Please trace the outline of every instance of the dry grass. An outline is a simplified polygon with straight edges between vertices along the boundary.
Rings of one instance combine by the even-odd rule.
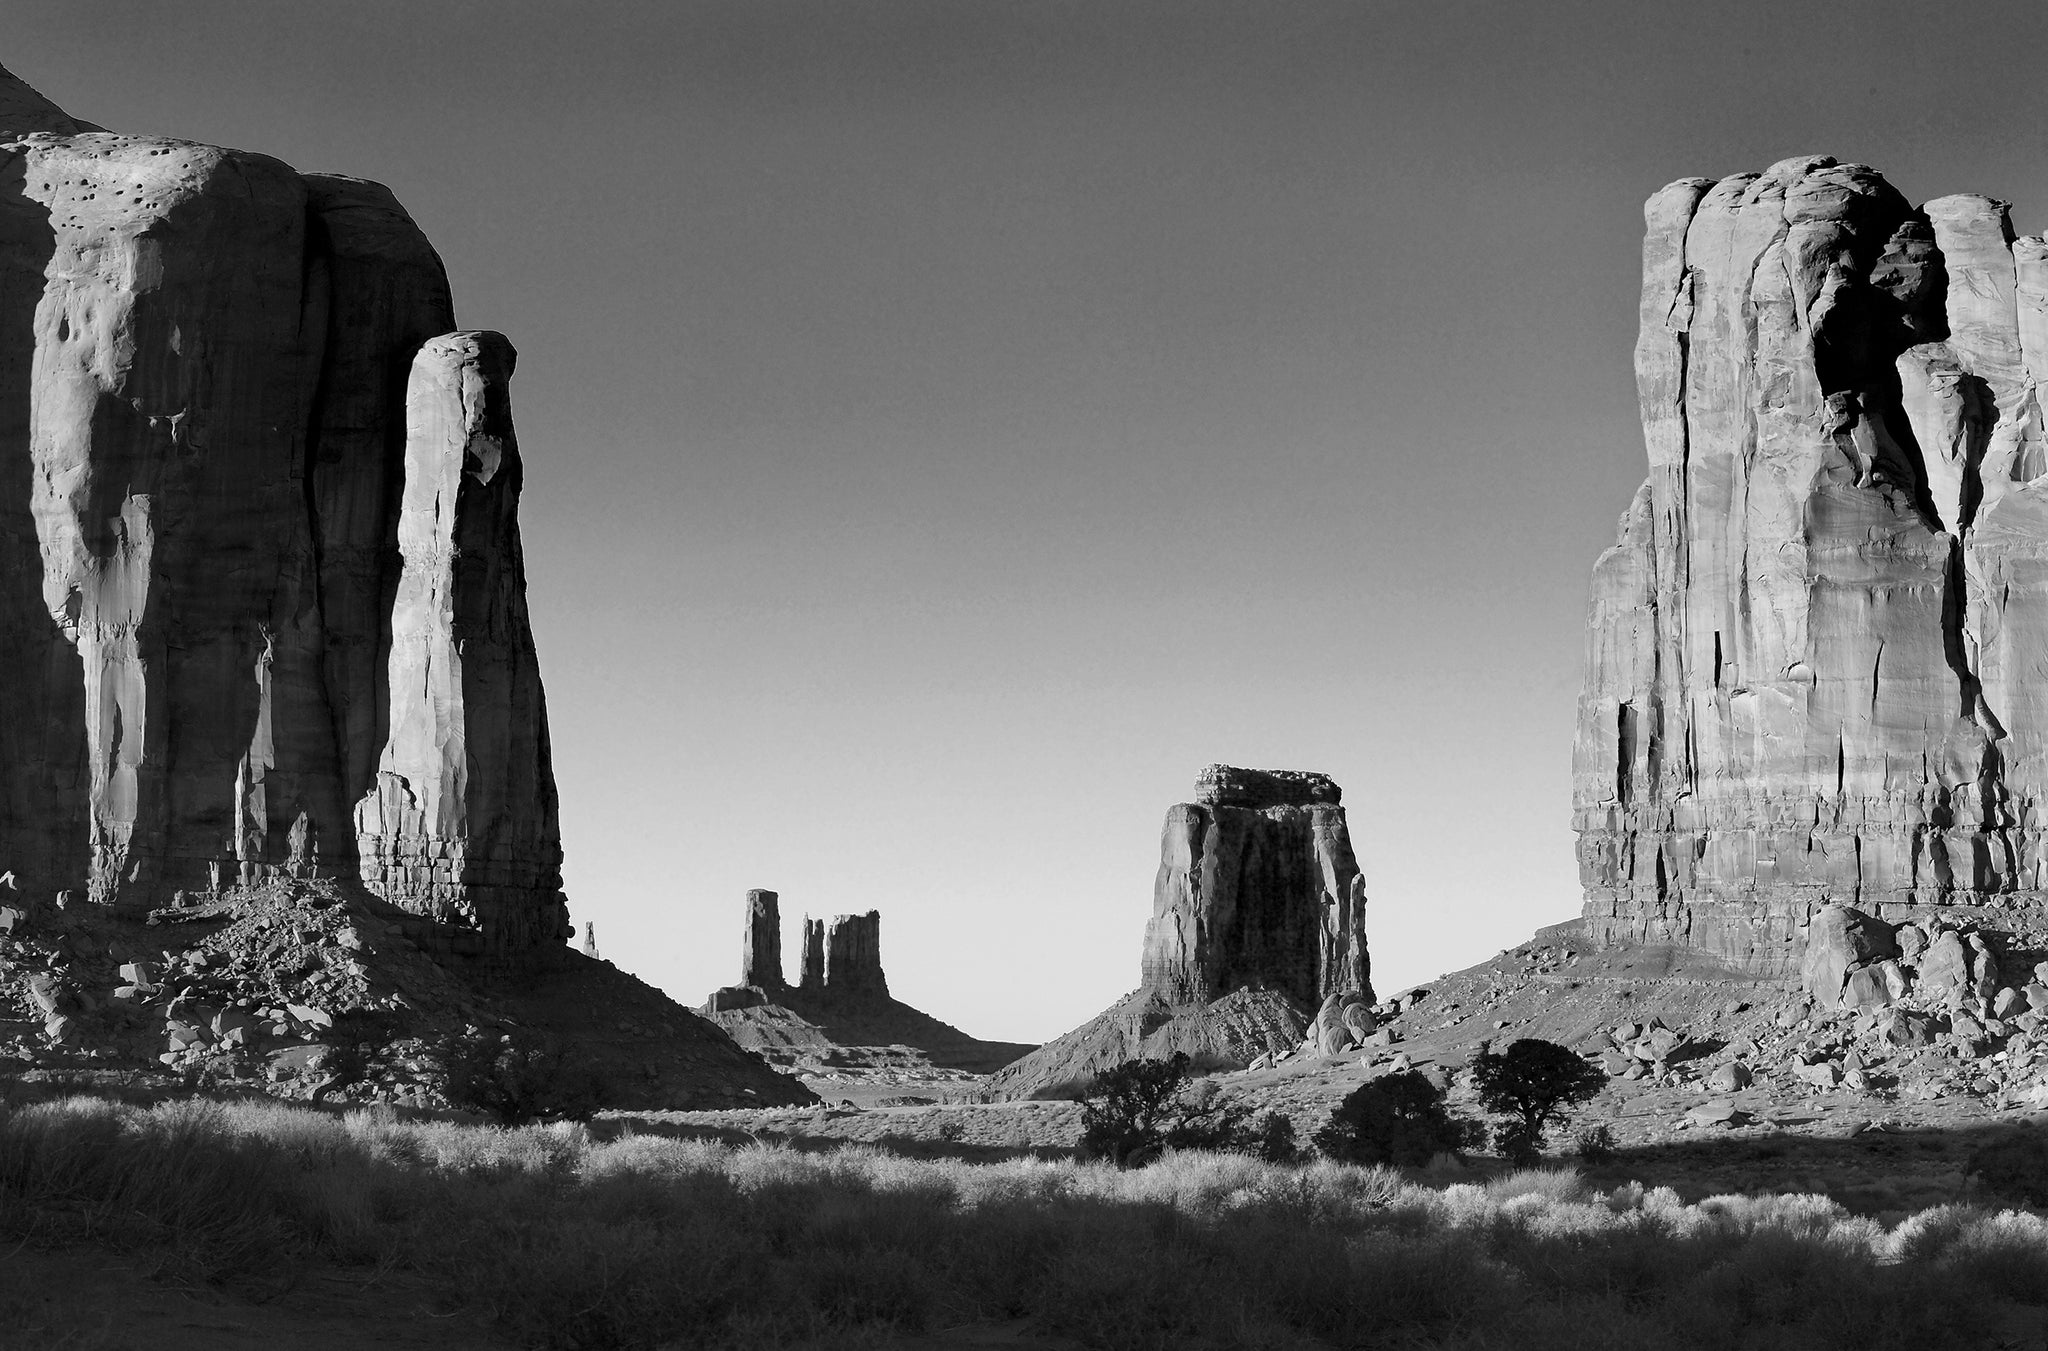
[[[81,1097],[0,1109],[0,1232],[178,1252],[196,1276],[226,1278],[296,1259],[389,1265],[421,1274],[525,1345],[580,1348],[850,1345],[969,1322],[1027,1317],[1046,1329],[1104,1348],[1343,1347],[1931,1347],[1985,1345],[2011,1313],[2048,1306],[2048,1221],[2033,1213],[1946,1205],[1886,1226],[1819,1196],[1721,1196],[1688,1206],[1666,1188],[1595,1189],[1573,1172],[1528,1170],[1480,1184],[1431,1186],[1391,1171],[1321,1163],[1286,1169],[1239,1156],[1182,1154],[1135,1173],[1075,1161],[980,1164],[905,1159],[862,1146],[822,1154],[641,1136],[602,1142],[580,1127],[508,1129],[410,1121],[370,1110],[339,1117],[276,1105],[189,1102],[142,1107]]]

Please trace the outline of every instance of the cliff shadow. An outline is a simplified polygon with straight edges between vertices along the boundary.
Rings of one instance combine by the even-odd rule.
[[[0,873],[13,870],[22,889],[46,892],[85,886],[91,857],[84,822],[89,773],[86,752],[84,670],[77,648],[59,626],[43,596],[43,565],[33,509],[35,477],[31,443],[37,319],[48,284],[45,274],[56,251],[56,234],[49,209],[28,194],[29,154],[20,150],[0,150]]]

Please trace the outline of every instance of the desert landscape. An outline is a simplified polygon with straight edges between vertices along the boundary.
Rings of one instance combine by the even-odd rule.
[[[951,746],[956,775],[903,794],[862,742],[842,791],[831,729],[761,785],[664,728],[632,653],[550,642],[546,602],[632,569],[607,563],[552,591],[541,562],[626,548],[608,516],[543,547],[542,484],[605,476],[602,428],[570,462],[514,430],[514,338],[458,322],[451,265],[391,187],[249,151],[85,120],[46,95],[45,59],[23,48],[0,73],[0,1347],[1043,1348],[2048,1348],[2048,445],[2035,371],[2048,371],[2048,239],[2019,233],[2012,202],[1967,191],[1916,201],[1868,165],[1805,153],[1727,175],[1643,183],[1634,350],[1634,459],[1599,490],[1624,507],[1612,543],[1575,563],[1577,695],[1532,676],[1520,696],[1556,712],[1547,830],[1575,868],[1574,899],[1549,907],[1542,859],[1519,861],[1512,720],[1474,681],[1417,653],[1372,699],[1445,685],[1488,755],[1414,713],[1429,754],[1310,758],[1351,712],[1318,704],[1302,662],[1250,641],[1264,607],[1189,575],[1171,608],[1239,698],[1172,709],[1174,778],[1137,823],[1092,795],[1113,750],[1052,726],[1049,778]],[[1500,520],[1501,551],[1464,579],[1376,575],[1340,587],[1432,594],[1431,630],[1538,571]],[[632,814],[654,797],[672,819],[635,835],[638,883],[584,886],[575,822]],[[1330,572],[1326,557],[1245,512],[1203,550],[1219,573],[1274,555],[1290,576]],[[1083,893],[1057,882],[1107,834],[1135,865]],[[648,938],[657,911],[714,980],[686,988]],[[821,637],[812,659],[827,686],[860,665]],[[1482,631],[1499,673],[1541,661]],[[637,627],[685,631],[698,616],[679,600]],[[597,718],[619,739],[597,755],[571,742]],[[917,685],[934,745],[945,694]],[[756,715],[703,695],[706,723]]]

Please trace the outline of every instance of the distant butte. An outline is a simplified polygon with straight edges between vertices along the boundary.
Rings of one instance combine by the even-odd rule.
[[[1325,775],[1211,765],[1199,772],[1192,801],[1170,807],[1162,833],[1161,858],[1141,964],[1142,986],[1101,1015],[1003,1070],[990,1082],[990,1090],[1009,1097],[1065,1093],[1122,1060],[1184,1051],[1206,1068],[1236,1068],[1298,1048],[1327,1005],[1340,1021],[1345,1007],[1372,1003],[1364,894],[1338,786]]]
[[[892,997],[881,961],[879,912],[839,915],[828,921],[805,918],[799,983],[788,984],[781,961],[779,894],[766,889],[747,892],[740,983],[714,991],[699,1012],[723,1028],[739,1045],[759,1053],[826,1097],[915,1097],[920,1091],[956,1095],[970,1090],[975,1077],[995,1070],[1033,1049],[1030,1045],[981,1041]]]

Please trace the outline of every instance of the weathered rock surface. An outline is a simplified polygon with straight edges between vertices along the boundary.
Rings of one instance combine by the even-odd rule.
[[[786,984],[781,953],[781,927],[778,892],[756,889],[747,892],[740,985],[756,987],[765,990],[779,990]]]
[[[955,1090],[975,1076],[999,1069],[1034,1048],[1026,1044],[984,1042],[890,996],[879,953],[879,912],[835,916],[830,922],[804,917],[804,977],[794,988],[787,983],[781,962],[779,895],[759,889],[746,893],[741,983],[713,991],[699,1012],[725,1030],[739,1046],[754,1051],[822,1093],[845,1092],[882,1082],[898,1085],[928,1081]]]
[[[1336,783],[1319,774],[1253,771],[1211,764],[1197,778],[1195,801],[1170,808],[1162,834],[1161,859],[1142,963],[1143,985],[1172,1005],[1208,1002],[1240,987],[1271,987],[1308,1007],[1341,990],[1361,990],[1370,1003],[1369,961],[1364,930],[1365,897]]]
[[[0,689],[0,861],[34,894],[71,890],[130,911],[280,873],[354,878],[418,914],[467,924],[479,950],[504,961],[556,947],[567,937],[552,775],[515,518],[522,471],[505,395],[513,352],[497,334],[458,333],[436,252],[384,188],[354,179],[302,174],[269,157],[170,139],[105,133],[73,118],[0,71]]]
[[[1203,1067],[1242,1067],[1259,1056],[1291,1052],[1313,1028],[1317,1048],[1336,1055],[1372,1034],[1370,967],[1364,924],[1365,898],[1337,785],[1324,775],[1210,765],[1199,774],[1193,801],[1169,809],[1141,966],[1142,987],[1101,1015],[1008,1067],[991,1081],[991,1091],[1013,1098],[1072,1091],[1104,1068],[1134,1057],[1184,1051]]]
[[[383,1102],[437,1108],[448,1106],[443,1043],[468,1028],[526,1039],[600,1079],[605,1106],[641,1109],[809,1103],[813,1094],[653,988],[606,963],[564,950],[561,962],[507,981],[488,969],[445,962],[450,942],[464,930],[401,910],[349,883],[280,877],[140,921],[110,908],[82,904],[25,906],[14,931],[0,935],[0,1065],[9,1071],[97,1078],[131,1091],[189,1093],[196,1073],[234,1092],[337,1103]]]
[[[822,993],[834,997],[888,997],[888,988],[880,957],[879,912],[871,911],[864,914],[835,916],[825,928],[823,937],[824,959]]]
[[[1681,179],[1649,199],[1636,370],[1650,471],[1594,572],[1575,764],[1575,817],[1589,931],[1601,944],[1682,942],[1764,975],[1799,971],[1801,927],[1825,901],[1848,903],[1890,922],[1946,912],[2038,936],[2048,909],[2048,682],[2048,448],[2036,386],[2048,372],[2048,242],[2014,238],[2003,203],[1964,194],[1913,207],[1872,169],[1807,156],[1720,181]]]

